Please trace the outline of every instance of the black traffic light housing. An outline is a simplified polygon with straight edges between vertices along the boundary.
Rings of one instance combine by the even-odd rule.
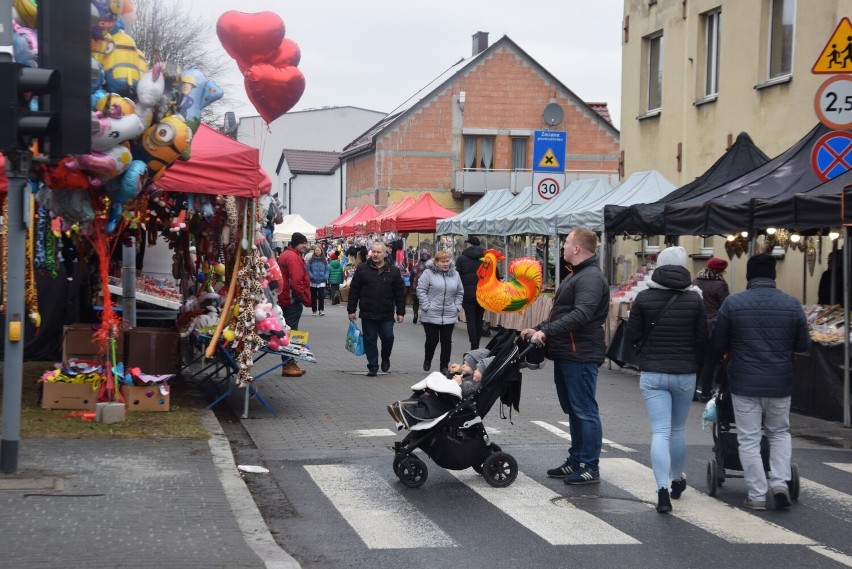
[[[35,138],[42,139],[54,133],[59,124],[55,113],[48,111],[32,110],[30,105],[36,103],[32,97],[56,93],[60,87],[60,75],[57,70],[33,68],[10,62],[0,62],[0,119],[0,152],[27,148]]]

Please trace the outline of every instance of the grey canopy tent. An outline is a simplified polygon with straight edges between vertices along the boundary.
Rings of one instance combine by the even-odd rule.
[[[447,234],[464,235],[471,233],[468,229],[466,224],[471,219],[488,212],[497,211],[515,197],[509,189],[500,189],[498,190],[489,190],[472,206],[455,216],[437,221],[436,226],[436,234],[441,235]]]

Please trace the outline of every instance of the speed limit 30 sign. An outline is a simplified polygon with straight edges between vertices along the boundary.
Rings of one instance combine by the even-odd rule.
[[[826,80],[818,89],[814,100],[815,110],[821,122],[831,128],[838,130],[847,130],[852,128],[852,75],[837,75]]]
[[[563,189],[565,182],[565,175],[557,173],[533,172],[532,202],[533,206],[547,203],[557,196]]]

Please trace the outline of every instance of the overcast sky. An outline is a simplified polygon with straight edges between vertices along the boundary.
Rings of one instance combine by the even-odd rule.
[[[267,0],[191,0],[191,11],[215,22],[220,15],[230,10],[252,13],[271,11],[280,15],[286,26],[286,35],[300,46],[302,57],[299,66],[306,78],[306,91],[293,110],[333,106],[353,106],[385,112],[391,111],[460,59],[471,56],[471,36],[478,31],[489,32],[489,45],[505,34],[584,101],[608,103],[615,126],[620,126],[621,39],[622,0],[559,0],[546,2],[509,0],[435,0],[424,2],[401,0],[305,0],[291,1]],[[258,114],[248,102],[237,67],[233,64],[231,96],[247,102],[237,110],[238,117]]]

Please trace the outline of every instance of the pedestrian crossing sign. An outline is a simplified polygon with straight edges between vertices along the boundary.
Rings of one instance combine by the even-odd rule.
[[[559,162],[554,152],[550,147],[547,150],[539,162],[538,166],[544,168],[559,168],[560,166]]]
[[[812,67],[812,74],[829,74],[852,73],[852,24],[847,17],[843,17]]]

